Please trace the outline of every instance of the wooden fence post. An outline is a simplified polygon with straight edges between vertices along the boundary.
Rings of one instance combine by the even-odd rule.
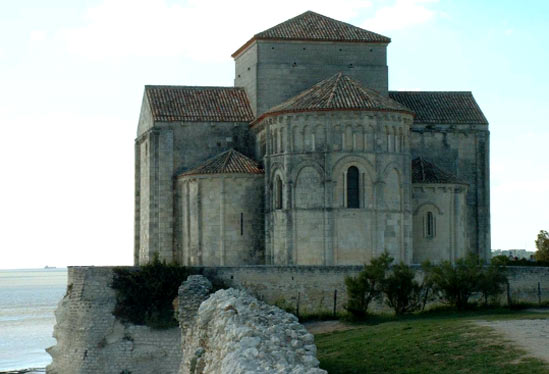
[[[334,297],[333,312],[333,316],[336,317],[337,309],[337,289],[335,289],[334,292]]]
[[[296,306],[296,315],[299,319],[299,314],[300,298],[300,292],[298,292]]]

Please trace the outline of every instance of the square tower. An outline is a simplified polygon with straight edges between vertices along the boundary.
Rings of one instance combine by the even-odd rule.
[[[388,92],[388,73],[386,49],[391,40],[389,38],[313,12],[309,11],[255,35],[232,55],[235,60],[235,87],[243,87],[248,95],[254,115],[259,116],[269,109],[300,93],[317,83],[337,73],[342,72],[358,81],[364,86],[387,96]]]

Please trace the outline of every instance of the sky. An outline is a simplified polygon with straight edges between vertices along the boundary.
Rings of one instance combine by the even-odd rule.
[[[133,262],[133,211],[134,143],[144,84],[232,86],[235,66],[230,55],[256,33],[309,10],[388,36],[393,40],[388,49],[389,83],[391,90],[471,90],[490,123],[492,249],[535,249],[534,241],[539,230],[549,230],[549,161],[547,100],[549,48],[549,2],[494,0],[280,0],[276,1],[238,0],[29,0],[0,1],[0,120],[3,135],[0,144],[0,269],[77,265],[125,265]]]

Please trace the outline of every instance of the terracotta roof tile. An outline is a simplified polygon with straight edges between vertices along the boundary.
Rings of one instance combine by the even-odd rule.
[[[243,88],[225,87],[168,86],[145,86],[145,93],[150,103],[153,119],[157,121],[222,122],[250,122],[254,117],[246,94]]]
[[[488,122],[474,98],[471,92],[454,92],[410,91],[390,91],[389,96],[396,101],[406,106],[415,112],[416,116],[414,120],[415,123],[424,124],[488,124]]]
[[[330,41],[353,42],[384,43],[390,43],[391,39],[382,35],[336,20],[311,11],[308,11],[304,13],[279,24],[257,34],[232,55],[234,57],[242,51],[255,40],[288,40],[311,41]]]
[[[233,149],[228,150],[208,160],[203,164],[191,170],[185,172],[179,175],[180,176],[211,174],[263,174],[264,172],[256,162],[250,158]]]
[[[454,175],[444,171],[432,163],[427,161],[420,157],[413,159],[412,162],[412,183],[429,183],[452,184],[468,184],[462,181],[461,181]]]
[[[395,111],[413,113],[412,111],[403,105],[370,89],[365,88],[358,81],[339,73],[315,85],[283,103],[272,108],[260,117],[256,122],[267,116],[279,113],[318,111],[355,110],[374,111]]]

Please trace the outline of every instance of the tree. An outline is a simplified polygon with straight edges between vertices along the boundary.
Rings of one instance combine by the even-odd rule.
[[[348,300],[346,309],[356,317],[362,317],[366,315],[369,304],[373,300],[381,297],[383,280],[385,280],[386,274],[393,259],[386,251],[379,256],[372,258],[370,264],[364,266],[364,269],[359,273],[357,277],[346,277],[345,282],[347,290]]]
[[[546,230],[541,230],[537,237],[536,244],[537,250],[534,255],[537,262],[538,261],[549,262],[549,234]]]

